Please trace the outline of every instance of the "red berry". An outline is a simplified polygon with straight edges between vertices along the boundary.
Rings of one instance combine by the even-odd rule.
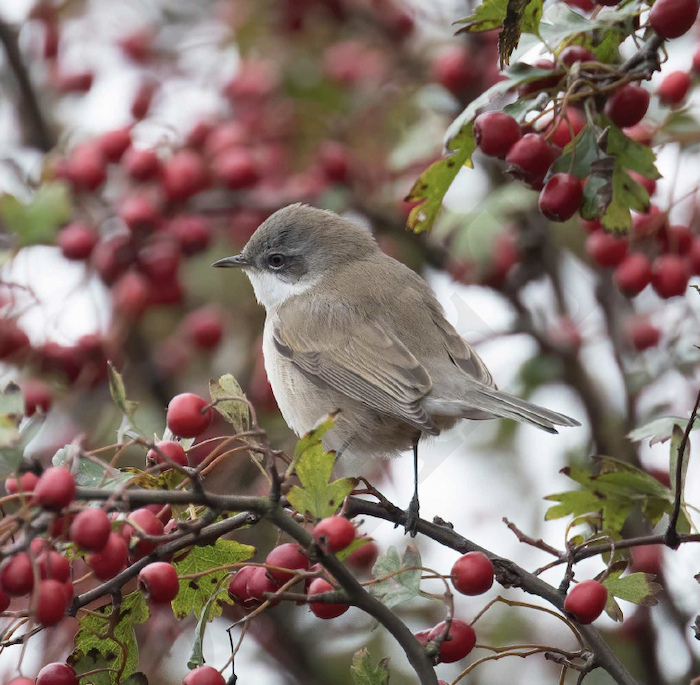
[[[665,76],[657,91],[659,98],[663,104],[670,106],[679,104],[684,100],[691,85],[691,78],[689,73],[684,71],[674,71]]]
[[[189,393],[183,393],[173,397],[168,406],[166,419],[168,427],[174,434],[180,437],[196,437],[206,430],[212,419],[212,412],[204,399],[195,394]]]
[[[232,148],[237,148],[245,145],[250,135],[246,127],[240,121],[229,121],[218,125],[209,132],[204,139],[205,152],[209,157],[213,157],[226,150]]]
[[[209,180],[207,168],[201,155],[193,150],[185,149],[174,154],[172,158],[163,165],[163,188],[168,201],[182,202],[204,189],[208,186]]]
[[[179,591],[179,581],[177,572],[175,568],[172,564],[165,562],[155,562],[150,564],[141,570],[138,577],[139,588],[146,593],[149,599],[156,604],[167,603],[173,600],[177,595]]]
[[[476,143],[484,154],[504,159],[510,149],[521,137],[520,127],[517,121],[509,115],[502,112],[493,111],[481,114],[475,119],[473,132]]]
[[[119,209],[119,215],[130,230],[134,232],[143,231],[147,232],[156,228],[160,222],[161,216],[160,212],[153,201],[143,193],[124,198]]]
[[[607,589],[600,582],[593,580],[585,580],[572,588],[567,594],[564,605],[564,610],[574,615],[581,624],[588,624],[594,621],[603,611],[607,602]]]
[[[480,552],[470,552],[459,558],[452,567],[451,576],[454,588],[459,592],[466,595],[477,595],[482,594],[492,587],[494,576],[494,571],[492,562],[486,555]]]
[[[126,152],[122,161],[124,167],[131,178],[138,181],[146,181],[158,176],[161,167],[159,158],[155,150],[135,148],[131,147]]]
[[[313,535],[315,540],[318,544],[332,552],[337,552],[348,547],[355,538],[356,532],[352,523],[347,519],[341,516],[333,516],[321,520],[315,527],[313,531]]]
[[[135,94],[131,106],[131,113],[134,118],[138,120],[143,119],[147,114],[158,86],[157,84],[151,81],[143,81],[140,85]]]
[[[654,347],[659,343],[661,336],[661,331],[655,326],[650,323],[646,317],[639,317],[634,318],[628,327],[628,333],[633,347],[638,351],[642,351],[649,348]]]
[[[135,255],[133,245],[130,236],[122,234],[101,242],[96,247],[93,253],[91,262],[94,267],[104,282],[111,285],[120,275],[126,271],[133,261]]]
[[[205,665],[192,669],[183,680],[183,685],[226,685],[226,682],[222,675],[214,668]]]
[[[692,60],[692,66],[693,70],[696,74],[700,72],[700,48],[698,48],[694,54]]]
[[[640,86],[632,84],[626,84],[615,91],[609,96],[604,109],[606,115],[611,119],[613,123],[620,127],[630,127],[639,123],[646,113],[650,102],[650,95],[648,91]]]
[[[162,441],[155,444],[158,450],[166,456],[171,461],[181,466],[188,466],[187,456],[184,449],[180,443],[173,441]],[[151,448],[147,454],[147,464],[163,463],[166,464],[168,463],[158,451]]]
[[[341,603],[330,604],[317,602],[313,602],[309,605],[312,612],[318,617],[324,619],[333,619],[343,614],[349,609],[349,605]],[[310,584],[307,591],[308,595],[320,594],[337,590],[328,581],[323,578],[316,578]]]
[[[139,558],[148,555],[156,548],[157,544],[141,538],[139,534],[142,533],[148,536],[159,536],[163,535],[164,529],[164,524],[157,518],[155,514],[146,508],[140,508],[130,513],[127,519],[135,525],[128,523],[124,525],[121,531],[122,537],[127,543],[130,552],[135,558]]]
[[[18,676],[9,681],[9,685],[35,685],[35,681],[25,677]]]
[[[631,571],[638,572],[649,573],[654,575],[658,575],[662,572],[663,560],[663,545],[644,545],[631,548],[632,562]]]
[[[309,561],[300,548],[296,543],[284,543],[274,548],[267,556],[265,563],[268,565],[289,569],[293,571],[298,570],[307,571],[309,567]],[[293,578],[294,574],[274,569],[269,569],[268,572],[273,578],[281,583],[284,583]]]
[[[113,577],[126,567],[128,559],[128,551],[127,544],[122,536],[117,533],[110,533],[106,544],[100,552],[88,555],[87,560],[88,565],[93,571],[96,577],[101,580],[107,580]]]
[[[47,413],[51,407],[52,401],[52,395],[50,387],[47,383],[40,379],[30,379],[22,383],[21,388],[24,396],[25,414],[28,417],[34,415],[38,409],[43,413]]]
[[[250,579],[251,575],[258,567],[252,566],[244,566],[236,573],[230,582],[228,588],[228,594],[234,601],[248,609],[258,603],[250,595],[247,590],[247,585]]]
[[[453,46],[438,54],[433,63],[432,68],[434,80],[441,84],[448,90],[454,93],[461,93],[474,82],[477,71],[472,62],[473,62],[470,52],[464,46]]]
[[[551,139],[556,146],[563,148],[572,140],[572,132],[574,139],[586,124],[586,117],[577,109],[570,108],[566,110],[565,115],[557,120],[557,124]]]
[[[26,351],[30,346],[30,341],[26,334],[22,331],[14,320],[8,319],[0,319],[0,359],[6,359]]]
[[[39,476],[38,476],[32,472],[27,472],[20,477],[19,481],[15,478],[7,478],[5,482],[5,488],[9,494],[17,494],[21,491],[25,494],[32,493],[39,480]]]
[[[266,601],[265,593],[275,593],[279,588],[279,583],[272,578],[270,576],[264,567],[255,567],[248,577],[248,581],[246,585],[246,591],[250,599],[260,603]],[[270,602],[274,605],[280,602],[279,600]]]
[[[584,11],[584,12],[588,12],[592,11],[595,7],[595,3],[591,0],[563,0],[571,7],[575,7]]]
[[[599,219],[590,220],[586,220],[581,218],[579,221],[580,224],[588,234],[594,233],[603,229],[602,225]]]
[[[636,172],[630,170],[628,173],[632,179],[644,187],[647,192],[650,196],[655,192],[656,186],[656,181],[652,179],[647,178]]]
[[[38,674],[36,680],[36,685],[78,685],[78,679],[74,670],[71,666],[66,663],[57,662],[48,664],[41,669]]]
[[[131,318],[138,318],[145,310],[149,303],[151,290],[149,282],[145,277],[137,273],[130,272],[122,276],[112,288],[112,298],[114,309],[124,316]]]
[[[42,580],[39,584],[36,597],[34,598],[35,606],[35,617],[38,623],[47,626],[51,626],[57,624],[62,618],[66,609],[66,595],[63,588],[63,584],[55,580]]]
[[[114,130],[105,133],[100,136],[97,141],[97,147],[103,154],[107,161],[114,163],[118,162],[122,157],[131,144],[131,134],[130,127],[125,127]]]
[[[168,227],[168,231],[178,240],[183,254],[190,256],[206,249],[209,245],[211,241],[211,232],[206,220],[201,217],[190,215],[180,215],[171,221]]]
[[[257,183],[260,177],[256,162],[250,150],[242,147],[228,149],[218,154],[213,161],[213,170],[217,179],[233,190],[239,190],[249,188]]]
[[[89,508],[77,514],[70,527],[69,534],[71,541],[75,543],[80,549],[92,552],[99,552],[103,550],[107,543],[111,533],[111,526],[109,518],[105,512],[101,509],[95,508]]]
[[[183,327],[187,337],[191,339],[194,345],[203,349],[212,349],[218,346],[223,336],[223,322],[221,314],[217,309],[209,307],[204,307],[188,314],[183,323]]]
[[[594,53],[580,45],[573,45],[565,48],[559,55],[559,60],[568,67],[572,67],[577,62],[589,62],[597,60]]]
[[[101,150],[95,145],[86,144],[76,147],[71,153],[66,164],[66,174],[71,183],[79,190],[94,191],[106,181],[106,160]]]
[[[687,288],[690,275],[690,270],[687,261],[680,256],[667,254],[656,257],[653,264],[652,271],[652,286],[659,296],[666,299],[675,296],[684,295]]]
[[[73,500],[75,496],[76,485],[74,477],[66,468],[60,467],[51,467],[44,472],[36,486],[34,492],[34,499],[37,504],[43,508],[57,511],[69,505]]]
[[[652,7],[648,20],[653,29],[663,38],[670,39],[679,37],[687,32],[694,24],[698,14],[698,0],[657,0]]]
[[[88,70],[74,72],[63,72],[61,71],[54,73],[53,83],[58,91],[64,94],[73,93],[85,93],[91,89],[94,79],[94,73]]]
[[[6,592],[0,588],[0,613],[5,612],[8,608],[10,604],[11,600],[10,596]]]
[[[651,146],[654,134],[654,130],[648,126],[640,123],[630,127],[624,128],[623,131],[628,137],[635,141],[647,146]]]
[[[370,541],[353,551],[345,560],[348,566],[359,571],[363,571],[371,569],[376,561],[379,554],[379,549],[377,545],[374,541]]]
[[[40,573],[41,579],[52,579],[64,583],[70,578],[70,562],[66,557],[51,549],[47,549],[38,554],[36,558]]]
[[[658,206],[651,204],[647,212],[635,214],[632,219],[631,233],[637,238],[646,238],[657,234],[667,226],[668,220],[666,213],[660,210]]]
[[[462,659],[470,653],[476,643],[476,636],[472,627],[462,621],[457,619],[453,619],[450,626],[448,636],[440,645],[439,649],[438,660],[443,663],[452,663]],[[429,641],[433,641],[443,634],[445,629],[445,622],[441,622],[432,629],[429,634]]]
[[[186,137],[185,142],[186,145],[197,149],[202,147],[214,128],[210,122],[204,121],[200,121],[190,130]],[[244,137],[237,142],[239,143],[244,142]]]
[[[137,257],[140,269],[155,285],[165,282],[169,282],[173,280],[177,274],[180,261],[180,255],[179,246],[170,240],[159,240],[145,246],[139,250]]]
[[[118,40],[118,44],[125,55],[138,63],[145,63],[151,56],[154,37],[154,31],[149,28],[143,28],[134,31]]]
[[[81,222],[75,222],[67,226],[58,233],[56,242],[64,257],[73,260],[85,260],[91,255],[98,241],[99,237],[98,233],[90,226]]]
[[[327,181],[340,183],[345,181],[348,177],[349,165],[348,152],[344,145],[335,141],[325,141],[321,146],[318,154],[319,162]]]
[[[557,86],[563,77],[563,73],[556,73],[551,76],[537,79],[524,84],[518,88],[518,92],[522,97],[545,89],[549,90]],[[554,71],[556,67],[555,63],[547,59],[540,59],[535,62],[533,66],[542,70],[550,70]]]
[[[614,272],[613,277],[620,291],[627,296],[634,296],[640,293],[651,281],[652,272],[651,263],[647,257],[641,253],[633,253],[625,258],[617,267]]]
[[[625,259],[628,249],[628,242],[626,238],[617,236],[603,231],[599,231],[590,235],[586,242],[586,249],[589,254],[600,266],[607,267],[613,267],[617,266]]]
[[[556,158],[557,154],[553,147],[537,134],[530,133],[525,135],[512,146],[506,156],[506,161],[508,165],[508,171],[515,177],[527,183],[531,183],[544,176],[549,168]]]
[[[659,232],[658,237],[661,243],[663,251],[681,255],[685,255],[690,252],[694,239],[694,235],[689,227],[681,225],[671,225],[663,231]]]
[[[583,189],[580,180],[572,174],[564,173],[557,173],[552,176],[542,191],[539,198],[539,209],[544,216],[553,221],[563,222],[571,218],[578,210],[583,199]]]
[[[695,238],[693,242],[689,251],[688,256],[689,261],[691,270],[694,275],[700,274],[700,238]]]
[[[32,565],[29,555],[25,552],[20,552],[11,557],[3,567],[0,573],[0,584],[7,594],[14,596],[22,596],[28,594],[34,588],[34,579]]]

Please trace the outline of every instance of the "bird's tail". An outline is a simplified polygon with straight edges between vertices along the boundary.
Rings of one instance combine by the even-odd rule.
[[[551,433],[558,433],[554,426],[579,426],[581,422],[546,408],[533,404],[515,396],[497,389],[479,384],[475,384],[458,400],[447,400],[435,398],[427,398],[426,409],[431,416],[447,416],[479,419],[486,418],[506,418],[533,425]]]

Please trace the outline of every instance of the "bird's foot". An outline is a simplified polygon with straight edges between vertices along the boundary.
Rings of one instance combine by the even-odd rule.
[[[417,494],[414,495],[406,512],[406,517],[404,525],[405,533],[409,534],[412,538],[416,536],[419,517],[420,506]]]

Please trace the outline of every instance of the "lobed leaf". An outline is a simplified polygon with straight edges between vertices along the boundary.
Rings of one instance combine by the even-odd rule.
[[[388,658],[381,659],[376,665],[372,662],[368,649],[364,648],[354,654],[351,669],[353,685],[388,685],[389,681]]]
[[[223,400],[218,402],[214,407],[219,414],[230,424],[233,426],[235,433],[241,433],[250,429],[251,421],[249,409],[245,402],[234,400]],[[212,402],[224,397],[245,397],[243,390],[234,377],[230,374],[225,374],[217,380],[209,380],[209,388]]]
[[[410,600],[420,595],[420,582],[422,572],[420,568],[412,568],[421,566],[421,558],[418,548],[414,545],[408,545],[402,557],[399,554],[397,549],[392,546],[386,553],[378,558],[372,569],[372,575],[376,578],[381,578],[385,576],[394,575],[370,586],[370,593],[376,597],[389,608]],[[400,572],[403,568],[411,568],[411,570]]]

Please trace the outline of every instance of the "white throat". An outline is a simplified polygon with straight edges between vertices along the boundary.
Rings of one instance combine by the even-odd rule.
[[[257,301],[268,310],[279,306],[291,297],[302,293],[312,287],[317,283],[318,279],[305,280],[298,283],[289,283],[283,280],[273,273],[250,269],[244,269],[245,272],[252,284]]]

